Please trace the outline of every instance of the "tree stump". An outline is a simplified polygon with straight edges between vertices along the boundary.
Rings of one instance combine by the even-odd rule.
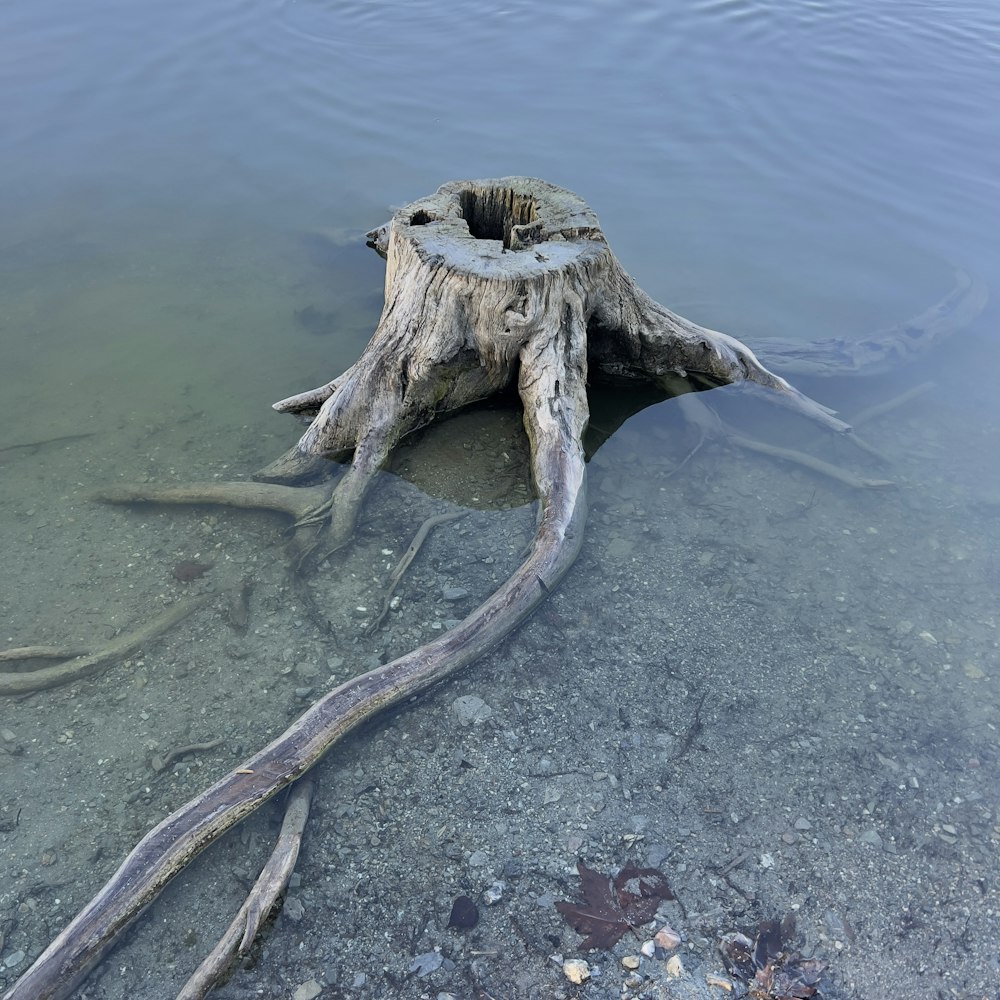
[[[583,472],[581,436],[588,417],[585,387],[590,376],[646,380],[676,392],[736,382],[758,383],[810,418],[841,432],[849,428],[760,364],[749,349],[729,336],[699,326],[663,308],[639,288],[614,257],[593,211],[577,195],[536,178],[510,177],[491,180],[453,182],[396,212],[390,222],[369,234],[369,244],[387,259],[384,310],[372,340],[356,364],[328,384],[274,404],[277,410],[316,414],[297,447],[301,456],[355,457],[327,506],[331,546],[336,549],[350,538],[368,485],[402,435],[516,383],[524,408],[524,421],[531,445],[534,480],[547,507],[557,490],[569,498],[579,490]],[[290,479],[309,465],[294,457],[287,467],[271,471],[269,478]]]

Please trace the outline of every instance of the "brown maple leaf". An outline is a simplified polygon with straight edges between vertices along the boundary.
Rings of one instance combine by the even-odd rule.
[[[660,901],[674,898],[663,873],[653,868],[640,869],[629,861],[613,880],[579,862],[577,866],[584,903],[560,902],[555,906],[572,927],[579,933],[586,935],[580,946],[582,950],[610,949],[627,931],[644,925],[653,918]]]

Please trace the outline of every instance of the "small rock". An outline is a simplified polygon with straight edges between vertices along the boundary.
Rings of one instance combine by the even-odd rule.
[[[629,558],[633,553],[635,549],[635,542],[630,539],[619,537],[609,542],[605,550],[605,554],[608,559],[616,561],[623,561]]]
[[[808,820],[803,817],[799,817],[794,824],[794,829],[798,831],[806,831],[811,829],[812,825]]]
[[[674,929],[669,926],[664,926],[654,935],[653,942],[655,946],[666,951],[672,950],[680,946],[681,942],[680,936]]]
[[[874,847],[882,847],[882,839],[878,832],[872,829],[868,829],[860,834],[859,839],[861,842]]]
[[[621,959],[621,963],[624,968],[630,970],[635,970],[639,968],[640,962],[640,956],[631,955],[630,956],[626,956]]]
[[[4,727],[0,729],[0,737],[6,742],[14,742],[16,738],[15,734],[11,729]]]
[[[365,986],[367,979],[366,973],[362,972],[355,974],[351,984],[353,989],[359,989]]]
[[[476,850],[469,855],[468,863],[471,867],[483,867],[489,863],[490,858],[488,852],[481,850]]]
[[[294,922],[301,921],[305,913],[305,909],[301,901],[298,897],[290,896],[286,898],[281,913],[288,919]]]
[[[459,724],[466,727],[484,722],[492,716],[494,710],[475,694],[457,697],[452,704],[452,709],[457,717]]]
[[[12,969],[21,964],[24,960],[26,956],[24,950],[18,950],[5,957],[4,962],[5,968]]]
[[[318,982],[314,979],[310,979],[297,987],[293,994],[293,1000],[313,1000],[322,993],[322,988]]]
[[[443,962],[443,958],[440,952],[436,950],[416,956],[410,966],[408,971],[416,972],[417,976],[423,978],[440,968]]]
[[[501,881],[495,881],[483,894],[483,901],[488,906],[492,906],[499,902],[502,898],[505,887],[505,883]]]
[[[589,965],[586,961],[578,959],[571,959],[563,961],[562,970],[565,977],[571,982],[578,985],[583,983],[590,979],[591,973]]]
[[[444,600],[451,602],[460,600],[468,596],[469,592],[466,588],[458,587],[448,587],[442,589],[442,596]]]
[[[665,968],[666,974],[672,978],[680,978],[686,973],[679,955],[673,955],[667,962]]]

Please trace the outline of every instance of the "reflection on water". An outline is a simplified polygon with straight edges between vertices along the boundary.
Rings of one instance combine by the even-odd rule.
[[[268,404],[333,377],[357,357],[377,322],[384,269],[362,237],[398,206],[455,177],[532,173],[577,190],[599,213],[614,250],[647,291],[679,312],[749,341],[862,336],[910,317],[948,293],[956,266],[1000,287],[1000,142],[994,129],[1000,25],[993,3],[608,3],[344,3],[298,0],[203,4],[21,2],[0,10],[0,200],[0,447],[4,644],[103,645],[193,589],[219,593],[218,604],[96,680],[0,705],[0,984],[13,981],[150,824],[282,729],[327,685],[441,632],[510,571],[533,527],[523,441],[513,409],[480,410],[410,443],[373,501],[352,552],[311,580],[290,579],[275,515],[97,506],[90,497],[108,484],[245,477],[291,445],[301,428]],[[997,835],[996,628],[1000,413],[990,379],[999,351],[993,305],[965,333],[915,367],[866,379],[805,380],[801,388],[851,416],[928,380],[935,386],[862,428],[887,465],[727,391],[702,397],[741,431],[898,484],[894,491],[854,491],[797,466],[699,437],[674,401],[594,399],[588,543],[567,583],[531,625],[467,676],[356,739],[321,771],[317,819],[300,868],[303,920],[282,917],[256,970],[243,970],[222,996],[318,981],[331,995],[552,995],[566,983],[549,953],[575,954],[576,940],[554,914],[578,855],[609,871],[630,857],[664,867],[687,912],[667,914],[691,944],[685,963],[711,962],[716,933],[794,908],[808,941],[836,970],[838,995],[983,996],[992,988]],[[199,862],[95,980],[88,997],[160,997],[183,982],[267,854],[274,814],[263,814]],[[432,536],[381,632],[363,635],[390,568],[423,518],[458,505],[475,512]],[[499,880],[505,888],[474,937],[445,928],[454,895],[477,895]],[[253,578],[246,633],[230,627],[223,592]],[[451,703],[471,693],[493,709],[483,726],[456,723]],[[590,986],[593,996],[621,996],[618,956]],[[202,580],[178,581],[171,569],[185,561],[213,565]],[[225,741],[156,771],[171,748]],[[448,959],[426,977],[409,970],[416,955]]]

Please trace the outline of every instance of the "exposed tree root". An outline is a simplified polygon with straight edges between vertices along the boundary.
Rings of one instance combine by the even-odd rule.
[[[738,434],[732,433],[726,439],[740,448],[780,459],[806,468],[857,489],[882,489],[895,487],[895,483],[889,480],[873,479],[859,476],[852,472],[799,450],[777,446]]]
[[[675,473],[695,455],[707,439],[711,438],[734,446],[798,465],[854,488],[863,489],[883,489],[895,486],[892,481],[862,477],[851,471],[799,450],[772,445],[738,432],[719,417],[716,412],[698,397],[692,394],[687,394],[677,399],[685,420],[694,426],[699,434],[699,441],[671,474]],[[852,443],[858,444],[860,439],[851,434]],[[865,450],[878,454],[866,446]]]

